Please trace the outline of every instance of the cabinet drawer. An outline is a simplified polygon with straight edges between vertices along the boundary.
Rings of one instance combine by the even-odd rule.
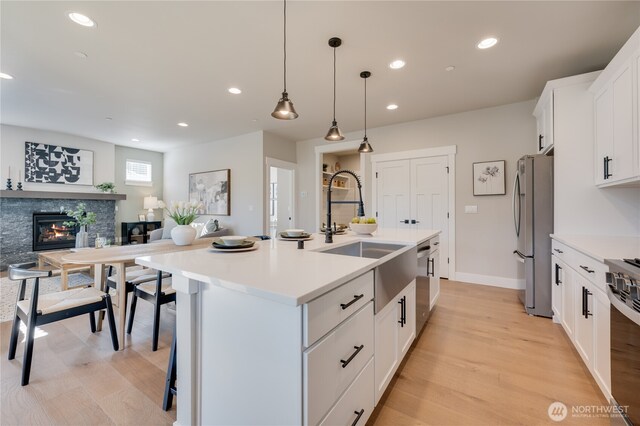
[[[552,253],[573,269],[579,274],[588,280],[600,291],[606,292],[606,279],[605,275],[609,268],[604,264],[566,245],[553,240],[552,245]]]
[[[328,332],[363,306],[368,302],[373,299],[373,294],[374,274],[372,270],[362,275],[303,306],[303,321],[304,325],[303,338],[303,346],[309,347]]]
[[[575,252],[574,264],[570,264],[579,274],[591,282],[595,288],[603,292],[606,292],[606,273],[608,270],[608,266],[594,259],[579,252]]]
[[[305,424],[316,425],[321,420],[372,357],[374,348],[374,329],[373,302],[369,301],[367,305],[320,341],[314,347],[303,354],[303,360]]]
[[[365,425],[374,408],[374,361],[372,358],[367,365],[324,419],[320,425],[332,426],[337,425]]]
[[[570,259],[575,250],[555,240],[552,240],[552,254],[565,263],[569,264]]]

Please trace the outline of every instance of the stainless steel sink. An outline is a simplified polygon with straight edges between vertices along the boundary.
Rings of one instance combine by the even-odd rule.
[[[348,256],[370,258],[375,259],[379,259],[405,247],[402,245],[382,243],[375,243],[363,241],[356,242],[322,251],[324,253],[344,255]]]
[[[417,276],[417,248],[413,247],[408,250],[395,256],[391,256],[374,269],[374,312],[377,313],[405,288]],[[321,253],[376,259],[381,259],[407,247],[399,244],[378,243],[362,241],[352,243],[321,251]]]

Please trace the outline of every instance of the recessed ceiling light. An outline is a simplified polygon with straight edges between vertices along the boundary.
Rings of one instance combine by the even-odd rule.
[[[398,59],[396,60],[395,60],[389,64],[389,67],[393,69],[400,69],[404,67],[406,63],[402,60]]]
[[[134,142],[139,142],[140,140],[136,138],[132,138],[131,141]]]
[[[444,69],[447,71],[451,71],[455,70],[455,66],[448,66]]]
[[[8,74],[4,73],[1,73],[0,71],[0,78],[10,80],[14,78],[14,77]]]
[[[183,127],[187,127],[189,126],[188,123],[184,122],[181,122],[177,123],[178,126]]]
[[[242,90],[238,88],[234,87],[232,87],[228,89],[228,92],[232,94],[241,94],[242,92]]]
[[[88,55],[86,53],[78,51],[76,51],[75,53],[74,51],[74,55],[81,59],[87,59],[88,57]]]
[[[398,105],[394,104],[389,104],[386,108],[386,109],[391,110],[396,110],[398,107]]]
[[[476,46],[480,49],[486,49],[490,48],[494,46],[498,43],[498,39],[494,37],[489,37],[480,41]]]
[[[105,117],[105,120],[111,121],[114,119],[111,117]]]
[[[96,24],[92,19],[85,15],[77,12],[70,12],[69,14],[68,12],[68,17],[74,22],[82,26],[88,27],[92,27],[96,26]]]

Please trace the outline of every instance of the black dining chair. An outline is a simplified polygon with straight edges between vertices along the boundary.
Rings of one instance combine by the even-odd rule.
[[[25,348],[23,356],[22,375],[21,385],[25,387],[29,382],[34,344],[34,336],[36,327],[80,315],[89,314],[91,330],[92,334],[96,332],[95,312],[106,308],[113,347],[116,352],[119,347],[111,299],[108,293],[103,292],[93,287],[76,288],[47,294],[39,295],[39,288],[40,278],[52,277],[52,269],[37,269],[35,262],[8,265],[9,280],[21,281],[18,291],[15,314],[11,331],[8,355],[9,361],[15,358],[20,325],[21,321],[26,325]],[[34,281],[30,299],[25,300],[26,284],[32,278]]]
[[[152,345],[152,351],[156,351],[158,346],[159,333],[160,311],[161,306],[168,303],[176,301],[176,291],[172,288],[171,283],[172,279],[161,271],[157,271],[155,281],[142,283],[137,285],[133,288],[133,292],[127,328],[127,333],[130,334],[132,330],[138,298],[148,301],[154,305],[154,315]]]

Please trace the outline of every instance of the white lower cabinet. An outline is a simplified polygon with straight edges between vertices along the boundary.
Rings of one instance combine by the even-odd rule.
[[[416,322],[415,317],[416,295],[415,280],[410,285],[384,307],[375,317],[375,400],[376,404],[380,399],[402,360],[415,338]]]
[[[372,359],[374,351],[374,327],[373,302],[370,301],[360,310],[303,354],[304,382],[307,390],[304,403],[305,409],[305,424],[314,425],[318,424],[343,393],[352,383],[367,363]]]
[[[574,344],[580,355],[587,366],[591,366],[593,358],[594,339],[593,312],[593,293],[591,285],[588,280],[585,279],[578,274],[574,276],[575,281],[574,294],[576,302],[575,306],[579,308],[575,316],[575,335]]]
[[[605,396],[611,393],[611,372],[610,339],[610,302],[606,294],[600,291],[594,291],[593,305],[594,313],[594,342],[598,343],[594,345],[593,364],[593,374],[600,387],[606,389]]]
[[[438,249],[431,254],[431,258],[435,259],[431,262],[431,268],[434,268],[430,281],[430,310],[433,310],[436,304],[439,297],[440,291],[440,250]]]
[[[606,294],[605,273],[608,269],[606,265],[554,240],[552,257],[553,273],[552,307],[554,306],[554,316],[558,315],[563,328],[572,341],[577,351],[608,401],[611,397],[610,346],[610,303]],[[559,286],[556,282],[556,273],[559,278]]]
[[[561,262],[564,267],[562,273],[561,293],[562,303],[562,315],[561,323],[565,331],[569,337],[573,338],[574,333],[575,315],[575,305],[574,300],[575,286],[573,278],[573,270],[565,264]]]
[[[371,359],[356,379],[320,424],[324,426],[347,425],[365,425],[374,408],[374,360]]]
[[[563,314],[562,303],[563,302],[562,293],[565,267],[564,267],[563,263],[554,256],[552,256],[552,303],[553,321],[557,323],[561,323]]]

